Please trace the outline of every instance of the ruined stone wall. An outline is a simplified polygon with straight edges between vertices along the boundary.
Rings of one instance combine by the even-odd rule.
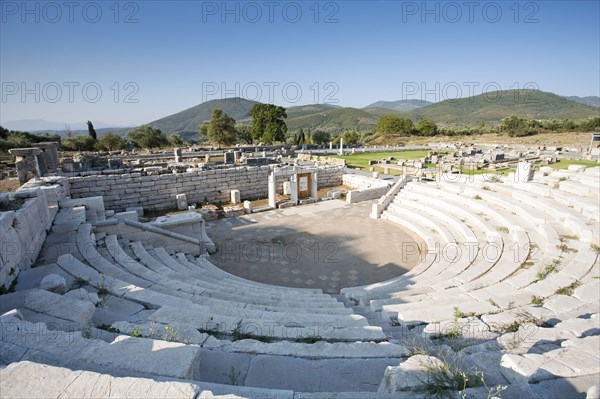
[[[69,178],[71,197],[76,198],[95,196],[103,196],[106,209],[122,211],[129,207],[141,206],[148,210],[169,209],[176,209],[176,194],[186,194],[189,205],[207,201],[212,203],[217,202],[227,203],[230,199],[230,191],[236,189],[240,191],[242,200],[249,199],[266,198],[268,194],[268,176],[272,169],[268,165],[258,167],[243,167],[171,174],[143,176],[139,173],[134,173],[118,175],[96,175]],[[341,184],[343,168],[337,167],[324,167],[319,172],[319,187],[326,187]]]
[[[52,224],[58,208],[57,204],[68,195],[68,184],[65,178],[54,178],[48,177],[29,182],[23,185],[18,191],[9,193],[0,193],[0,203],[4,203],[4,208],[10,204],[19,204],[17,209],[0,212],[0,290],[8,290],[20,271],[29,269],[37,259],[47,234]]]
[[[315,161],[320,163],[324,165],[346,166],[346,159],[335,158],[327,156],[322,156],[314,155],[307,153],[299,153],[297,156],[299,160],[310,161]]]
[[[319,168],[318,175],[318,187],[328,187],[337,186],[342,184],[342,177],[345,171],[345,166],[325,166]]]

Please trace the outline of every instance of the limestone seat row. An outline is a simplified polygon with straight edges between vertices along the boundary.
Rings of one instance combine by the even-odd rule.
[[[126,272],[104,258],[98,253],[93,258],[88,246],[87,261],[96,265],[104,263],[113,265],[112,269],[99,266],[102,270],[95,270],[71,257],[60,257],[57,263],[71,275],[85,279],[93,286],[103,285],[112,295],[139,303],[150,309],[158,309],[147,318],[159,323],[190,326],[203,331],[213,331],[230,334],[242,328],[246,332],[259,336],[266,336],[285,339],[292,335],[296,337],[312,337],[335,341],[385,340],[380,327],[371,327],[362,316],[352,315],[335,315],[321,314],[317,316],[304,313],[294,314],[292,308],[280,308],[272,310],[243,309],[244,305],[240,301],[236,308],[233,301],[217,302],[209,297],[178,291],[176,287],[186,287],[181,285],[170,285],[168,279],[163,281],[163,285],[149,282]],[[110,269],[114,271],[114,277],[108,276]],[[96,258],[102,258],[105,262],[98,262]],[[141,287],[136,282],[145,283]]]
[[[589,245],[573,239],[573,230],[566,230],[563,225],[564,215],[580,224],[582,220],[570,209],[565,210],[563,204],[551,201],[552,205],[560,211],[531,206],[531,202],[520,202],[515,204],[515,196],[506,195],[506,185],[480,182],[454,185],[450,183],[426,184],[411,183],[399,193],[386,212],[389,219],[394,220],[410,229],[415,223],[410,220],[418,220],[423,225],[433,226],[428,235],[436,237],[440,245],[455,244],[455,237],[468,237],[485,231],[488,236],[500,235],[504,244],[501,257],[485,272],[475,266],[482,263],[476,258],[463,272],[451,276],[458,268],[441,264],[448,269],[441,274],[432,267],[420,268],[418,273],[407,273],[394,281],[347,289],[342,292],[346,297],[358,297],[371,304],[371,309],[377,311],[381,309],[383,318],[400,316],[401,321],[419,320],[429,322],[449,316],[456,305],[464,312],[484,313],[495,312],[508,306],[522,306],[530,301],[532,297],[551,298],[557,289],[576,284],[589,272],[597,261],[597,255]],[[535,280],[541,269],[556,259],[560,259],[560,273],[551,272],[540,281]],[[436,284],[431,278],[431,274],[445,277],[442,283]],[[531,258],[531,252],[541,252],[535,259]],[[586,232],[587,242],[595,235]],[[559,236],[552,224],[565,234]],[[477,215],[463,208],[479,210]],[[428,232],[416,230],[418,235]],[[454,263],[466,262],[461,259]]]
[[[257,293],[246,292],[230,287],[224,284],[213,284],[207,281],[197,280],[192,284],[184,280],[180,280],[172,279],[148,268],[138,262],[127,255],[117,241],[116,236],[108,236],[106,239],[106,248],[109,256],[108,261],[116,265],[121,267],[126,271],[138,277],[150,282],[158,285],[172,288],[183,294],[198,295],[244,303],[249,303],[259,305],[272,305],[279,302],[283,307],[289,303],[296,303],[295,299],[286,297],[282,295],[268,295]],[[305,302],[320,306],[331,304],[337,302],[334,298],[321,295],[314,295],[314,297],[303,299]]]

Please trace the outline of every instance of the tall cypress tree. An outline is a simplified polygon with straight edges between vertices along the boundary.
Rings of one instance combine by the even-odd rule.
[[[95,141],[97,141],[97,135],[92,123],[89,119],[86,123],[87,123],[88,131],[89,136]]]

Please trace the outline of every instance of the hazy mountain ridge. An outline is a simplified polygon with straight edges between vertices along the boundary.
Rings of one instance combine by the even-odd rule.
[[[362,108],[366,110],[373,109],[387,109],[395,111],[405,112],[424,107],[425,107],[434,103],[424,100],[411,99],[407,100],[387,101],[378,101],[367,106]]]
[[[241,98],[229,98],[231,99],[211,100],[179,112],[148,123],[150,125],[159,128],[164,133],[169,133],[174,132],[178,133],[187,132],[196,132],[199,125],[211,118],[212,110],[217,108],[222,110],[225,113],[239,122],[250,119],[248,114],[251,108],[260,102],[248,100]]]
[[[581,119],[600,116],[600,109],[573,101],[561,96],[551,93],[532,90],[508,90],[504,91],[492,92],[472,97],[447,100],[405,113],[406,116],[414,120],[431,119],[439,124],[474,126],[481,124],[496,124],[505,118],[513,115],[524,118],[545,120],[556,119]]]
[[[584,97],[572,96],[568,96],[567,99],[583,104],[596,107],[600,107],[600,97],[596,96],[588,96]]]
[[[600,108],[585,104],[584,101],[592,102],[600,98],[592,96],[580,98],[558,96],[552,93],[530,90],[506,90],[467,98],[447,100],[435,103],[418,100],[378,101],[362,109],[328,104],[311,104],[288,107],[286,123],[290,131],[301,129],[320,130],[335,133],[340,133],[347,130],[373,131],[380,116],[390,114],[409,118],[416,122],[422,119],[430,119],[440,125],[453,126],[477,126],[483,124],[497,124],[504,118],[514,115],[530,119],[582,119],[590,117],[600,117]],[[198,125],[210,119],[213,108],[219,108],[239,122],[251,122],[248,111],[259,102],[238,98],[208,101],[182,111],[147,123],[160,129],[164,134],[177,133],[186,139],[196,135]],[[99,136],[111,130],[114,134],[126,134],[132,127],[116,127],[100,122],[93,122]],[[38,131],[65,134],[65,124],[56,122],[58,129],[33,129],[15,128],[21,126],[6,124],[6,128],[13,130]],[[70,125],[73,134],[84,134],[88,131],[84,123]],[[397,109],[405,106],[416,107],[409,111],[401,111]],[[44,121],[34,120],[39,123]]]
[[[74,122],[70,123],[66,122],[57,122],[40,119],[24,119],[22,120],[15,120],[2,122],[0,125],[7,129],[17,131],[25,131],[34,132],[43,131],[56,132],[65,131],[67,124],[72,131],[85,130],[87,133],[87,126],[86,122]],[[92,121],[96,132],[100,129],[120,128],[124,128],[123,126],[119,126],[108,123]]]
[[[348,107],[339,107],[327,104],[312,104],[288,107],[286,124],[291,131],[302,129],[320,130],[335,133],[340,133],[346,130],[373,131],[378,120],[382,115],[391,114],[409,118],[416,122],[421,119],[431,119],[442,125],[476,126],[482,124],[497,124],[504,118],[514,115],[531,119],[581,119],[589,117],[600,116],[600,109],[574,101],[552,93],[529,90],[506,90],[467,98],[446,100],[438,103],[430,103],[420,100],[379,101],[361,109]],[[250,110],[257,102],[241,99],[227,99],[210,101],[150,123],[159,128],[165,133],[173,132],[190,134],[196,131],[197,126],[210,118],[210,114],[213,108],[219,108],[239,122],[250,121],[248,114]],[[396,108],[408,104],[417,108],[405,112],[383,107]]]

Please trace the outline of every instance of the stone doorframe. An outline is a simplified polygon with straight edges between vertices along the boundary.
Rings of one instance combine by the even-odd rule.
[[[318,200],[318,170],[314,168],[295,168],[293,169],[281,169],[271,172],[268,179],[268,186],[269,206],[274,209],[276,208],[277,182],[278,177],[288,178],[289,176],[291,201],[293,205],[298,205],[298,189],[299,185],[298,174],[311,173],[311,193],[310,197],[316,201]]]

